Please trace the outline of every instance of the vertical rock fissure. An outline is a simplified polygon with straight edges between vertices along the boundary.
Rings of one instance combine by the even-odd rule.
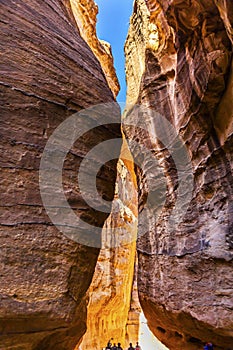
[[[113,213],[105,223],[105,227],[109,227],[111,238],[113,245],[102,249],[99,256],[94,276],[89,291],[89,299],[87,319],[87,330],[80,347],[82,350],[89,349],[99,349],[104,347],[111,338],[113,343],[121,342],[123,348],[129,347],[129,342],[136,344],[140,337],[140,326],[142,310],[141,310],[137,287],[137,269],[136,248],[137,226],[138,209],[137,200],[138,195],[137,180],[132,156],[125,141],[122,148],[120,159],[118,163],[118,175],[116,185],[115,199],[113,203],[113,208],[118,207],[118,215]],[[149,12],[143,0],[139,3],[144,6],[142,11],[146,11],[147,16],[143,21],[141,25],[143,32],[139,36],[137,32],[137,20],[134,15],[129,23],[134,23],[135,27],[131,32],[138,36],[132,40],[136,44],[137,38],[142,40],[139,51],[135,45],[133,52],[127,53],[127,44],[125,56],[137,53],[139,61],[137,63],[140,67],[140,74],[136,73],[137,84],[133,83],[137,90],[130,93],[128,88],[127,93],[127,104],[136,103],[135,99],[139,93],[140,82],[145,69],[145,54],[141,60],[140,54],[142,54],[147,41],[149,41],[149,46],[155,48],[158,44],[158,35],[156,26],[150,26],[149,31],[147,28],[149,21]],[[144,324],[145,340],[148,346],[155,346],[159,349],[165,349],[150,333]],[[126,77],[129,78],[128,67],[126,64]],[[118,226],[118,232],[110,228]],[[128,81],[128,87],[132,85]],[[142,346],[146,346],[145,342]],[[127,41],[130,36],[130,32]]]
[[[92,282],[88,292],[89,300],[87,318],[87,330],[80,346],[81,350],[90,349],[100,349],[106,346],[108,340],[112,338],[112,342],[120,342],[124,348],[127,347],[129,340],[136,342],[138,339],[139,315],[139,311],[136,306],[138,298],[134,303],[132,311],[131,298],[133,294],[137,293],[135,282],[133,288],[136,247],[137,207],[137,186],[133,161],[129,150],[125,140],[124,142],[117,168],[118,172],[115,191],[115,198],[113,202],[113,208],[117,209],[117,215],[113,212],[105,223],[105,228],[109,230],[109,237],[103,237],[102,248],[100,252]],[[96,38],[96,21],[97,9],[93,3],[71,1],[74,12],[77,22],[81,28],[81,34],[101,63],[104,72],[109,82],[109,86],[113,89],[112,81],[117,79],[113,64],[110,47],[106,42],[100,41]],[[102,50],[103,46],[107,49],[111,59],[106,60],[106,53],[104,56]],[[115,95],[119,92],[114,88]],[[113,229],[117,226],[117,230]]]

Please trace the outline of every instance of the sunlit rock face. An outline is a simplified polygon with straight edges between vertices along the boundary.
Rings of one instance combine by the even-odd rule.
[[[171,349],[200,349],[204,341],[212,341],[217,349],[231,349],[233,342],[233,324],[232,313],[233,303],[232,266],[233,251],[232,158],[232,96],[232,1],[173,1],[137,0],[135,4],[125,50],[128,87],[128,101],[144,105],[149,109],[141,113],[133,112],[125,116],[126,123],[131,117],[140,129],[125,127],[126,137],[130,145],[132,140],[142,143],[144,147],[151,150],[163,173],[154,189],[154,199],[159,201],[161,196],[160,189],[162,182],[166,185],[165,198],[157,217],[149,214],[139,223],[139,233],[143,225],[148,225],[145,234],[139,237],[137,246],[139,259],[138,274],[138,285],[140,301],[151,329],[156,336]],[[164,135],[173,130],[169,137],[174,139],[174,131],[178,135],[184,146],[192,168],[193,182],[180,199],[179,191],[189,180],[179,183],[178,169],[183,159],[172,160],[170,145],[157,139],[155,135],[160,126],[156,121],[155,114],[147,112],[151,108],[168,121],[174,129],[165,128]],[[139,216],[148,205],[147,200],[148,188],[146,180],[152,176],[150,159],[135,151],[135,146],[130,146],[135,158],[141,165],[141,170],[137,171],[139,190]],[[175,219],[175,203],[181,199],[180,207],[182,214],[176,224],[172,225],[171,216]]]
[[[106,42],[97,38],[96,29],[97,16],[98,12],[98,7],[93,0],[70,0],[71,7],[76,21],[78,25],[81,35],[91,48],[94,53],[98,59],[101,65],[110,88],[116,97],[118,93],[120,88],[117,76],[114,67],[113,63],[113,59],[110,45]]]
[[[136,292],[133,288],[134,266],[135,265],[137,224],[137,192],[136,181],[132,159],[125,142],[122,149],[121,156],[117,168],[118,169],[117,176],[115,196],[113,203],[113,211],[106,222],[103,231],[103,247],[100,252],[93,279],[89,291],[89,299],[87,319],[87,331],[79,349],[85,350],[90,349],[96,350],[104,348],[109,340],[113,343],[121,342],[123,348],[127,348],[128,340],[133,341],[138,341],[138,333],[139,319],[134,320],[133,328],[128,325],[132,323],[133,310],[135,314],[137,308],[132,301],[132,295],[134,296]]]
[[[0,264],[1,268],[0,295],[0,349],[49,350],[74,349],[86,330],[86,292],[90,284],[100,249],[83,246],[67,238],[52,224],[43,207],[39,190],[39,167],[42,154],[46,143],[56,127],[68,117],[81,109],[103,102],[113,102],[114,98],[98,61],[87,44],[81,37],[71,9],[69,1],[53,0],[13,0],[3,0],[0,5],[1,25],[1,59],[0,63],[1,75],[0,91],[1,97],[1,218],[0,231],[1,249]],[[99,214],[89,208],[77,190],[77,175],[79,164],[91,147],[108,138],[121,137],[119,124],[114,126],[102,127],[76,142],[67,156],[63,172],[64,191],[70,206],[90,224],[102,227],[109,214]],[[100,194],[110,201],[114,196],[117,160],[100,169],[98,190]],[[119,109],[112,107],[111,116],[117,124],[120,120]]]
[[[139,94],[140,83],[143,73],[145,69],[145,53],[146,55],[145,47],[148,40],[149,22],[149,17],[150,13],[148,9],[144,0],[140,0],[134,3],[134,11],[131,18],[130,23],[130,28],[128,34],[127,41],[125,46],[126,68],[127,90],[127,104],[132,104],[136,102]]]

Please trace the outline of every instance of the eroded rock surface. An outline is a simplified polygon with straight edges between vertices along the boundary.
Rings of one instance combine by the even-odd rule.
[[[194,183],[183,197],[183,203],[186,213],[171,230],[169,219],[179,195],[180,184],[177,175],[177,166],[172,159],[168,144],[163,144],[156,137],[156,129],[160,128],[153,113],[127,113],[125,121],[132,117],[140,129],[125,128],[126,137],[130,145],[132,139],[151,150],[163,172],[163,178],[154,189],[154,198],[159,201],[161,183],[165,182],[166,188],[165,202],[157,219],[150,214],[139,223],[139,227],[147,223],[147,232],[139,238],[138,245],[139,266],[138,271],[138,285],[140,301],[151,329],[158,338],[171,349],[200,349],[204,341],[212,341],[217,349],[232,349],[233,339],[233,325],[232,312],[233,304],[232,261],[233,257],[232,196],[233,183],[232,174],[232,100],[232,1],[195,0],[189,1],[175,1],[137,0],[135,4],[125,51],[127,63],[128,102],[136,102],[154,110],[169,121],[181,139],[191,160]],[[146,178],[151,176],[151,159],[140,153],[132,145],[131,149],[136,160],[140,161],[143,169],[137,171],[139,187],[139,215],[148,205],[147,200],[148,188]],[[186,199],[191,193],[191,200],[187,204]]]
[[[0,280],[0,349],[67,350],[75,347],[86,330],[86,293],[93,275],[98,255],[99,249],[80,245],[62,235],[49,219],[42,204],[39,189],[39,167],[42,153],[48,139],[58,125],[73,113],[98,103],[114,101],[114,96],[109,88],[100,64],[85,41],[81,37],[71,9],[70,2],[65,0],[30,0],[3,0],[0,5],[1,25],[0,95],[1,99],[1,219],[0,230],[1,251],[0,260],[1,271]],[[64,189],[69,205],[88,222],[102,227],[108,214],[101,215],[89,208],[77,190],[77,170],[82,159],[91,147],[106,139],[121,136],[120,128],[118,124],[107,127],[102,127],[76,142],[67,156],[64,168]],[[98,191],[109,201],[114,195],[116,172],[116,161],[100,169]],[[120,117],[117,107],[111,109],[113,120],[119,124]]]

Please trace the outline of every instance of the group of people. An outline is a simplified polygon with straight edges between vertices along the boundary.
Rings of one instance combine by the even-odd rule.
[[[121,348],[121,343],[118,343],[117,346],[115,342],[112,346],[111,341],[108,341],[108,343],[105,349],[106,350],[123,350],[122,346]],[[130,343],[128,349],[126,350],[142,350],[138,342],[137,342],[135,347],[133,347],[132,343]],[[209,342],[205,344],[203,349],[206,350],[214,350],[213,344]]]
[[[109,341],[105,349],[106,350],[123,350],[122,346],[121,348],[121,343],[118,343],[117,346],[115,342],[112,346],[111,341]],[[137,342],[135,347],[134,348],[131,342],[129,345],[129,346],[128,350],[142,350],[138,342]]]

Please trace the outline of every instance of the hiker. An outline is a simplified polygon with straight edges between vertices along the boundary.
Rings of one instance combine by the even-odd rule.
[[[112,348],[110,349],[113,350],[117,350],[117,348],[116,343],[114,343]]]
[[[213,344],[209,342],[205,344],[204,349],[205,350],[214,350],[213,345]]]
[[[110,345],[112,345],[110,341],[110,339],[107,344],[106,350],[111,350],[112,348],[112,346]]]
[[[118,343],[117,350],[123,350],[121,346],[121,343]]]
[[[138,342],[136,342],[136,345],[135,350],[142,350]]]
[[[133,346],[132,347],[132,343],[128,344],[130,345],[128,349],[129,350],[135,350]]]

